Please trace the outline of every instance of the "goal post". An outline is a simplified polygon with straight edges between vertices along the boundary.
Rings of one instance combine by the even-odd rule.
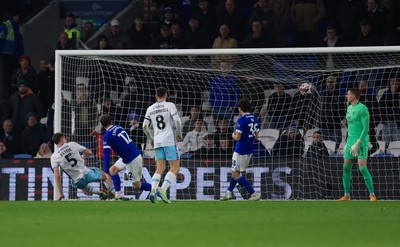
[[[55,75],[56,79],[55,96],[54,132],[64,131],[69,138],[93,150],[95,155],[89,161],[88,165],[102,167],[102,144],[100,138],[89,137],[91,129],[99,128],[98,117],[103,113],[110,114],[114,120],[125,128],[142,151],[145,161],[143,172],[144,179],[149,182],[155,170],[154,152],[144,136],[141,126],[146,108],[154,102],[155,88],[163,86],[169,90],[169,101],[176,103],[188,139],[178,144],[182,159],[180,172],[168,195],[173,199],[219,200],[229,185],[232,150],[234,145],[230,136],[238,116],[236,100],[244,96],[251,101],[254,114],[259,118],[260,132],[260,142],[255,143],[256,150],[252,161],[245,174],[264,199],[333,199],[342,194],[341,176],[343,161],[342,155],[347,130],[345,121],[346,103],[345,95],[348,89],[358,86],[362,80],[368,88],[364,96],[371,108],[371,152],[368,161],[379,199],[400,199],[400,170],[399,166],[400,134],[400,106],[393,98],[398,94],[388,95],[391,83],[398,85],[400,77],[400,47],[377,47],[293,48],[251,49],[146,50],[56,50]],[[355,165],[353,170],[352,193],[353,198],[366,198],[367,191],[361,175]],[[135,192],[125,180],[123,186],[125,195],[138,199],[146,199],[147,192]],[[327,155],[312,144],[314,134],[320,134],[322,145],[326,147]],[[188,132],[195,130],[197,111],[200,111],[201,127],[195,137]],[[237,199],[248,199],[244,188],[235,188],[234,194]],[[297,139],[294,143],[285,140],[293,131]],[[73,191],[69,191],[69,196],[74,199],[80,197]],[[276,94],[280,87],[284,90],[284,98]],[[329,88],[327,81],[333,81],[333,90]]]

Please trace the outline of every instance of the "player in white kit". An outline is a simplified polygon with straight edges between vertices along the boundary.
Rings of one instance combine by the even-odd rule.
[[[64,199],[64,196],[61,183],[61,176],[58,167],[65,172],[71,180],[73,187],[81,189],[87,194],[95,194],[99,195],[101,199],[107,199],[107,193],[95,189],[88,184],[92,182],[103,182],[106,188],[109,189],[112,187],[112,183],[105,173],[98,168],[89,168],[85,166],[84,159],[91,155],[92,151],[75,142],[68,142],[63,133],[55,133],[52,138],[58,149],[51,155],[51,166],[53,169],[55,176],[55,182],[58,187],[60,196],[58,200]]]
[[[167,99],[167,88],[158,88],[156,91],[156,96],[157,102],[152,105],[147,109],[144,122],[143,123],[143,130],[155,149],[156,171],[153,176],[151,181],[152,187],[149,198],[152,203],[157,203],[157,194],[166,203],[170,203],[170,200],[166,197],[166,192],[169,187],[175,180],[180,168],[180,156],[176,145],[176,141],[182,141],[181,121],[176,108],[175,104],[166,101]],[[158,188],[161,177],[165,170],[166,160],[169,161],[170,169],[164,178],[164,181],[160,189]],[[154,131],[154,138],[151,133],[149,126],[151,124]],[[174,125],[176,129],[176,138],[175,140]]]

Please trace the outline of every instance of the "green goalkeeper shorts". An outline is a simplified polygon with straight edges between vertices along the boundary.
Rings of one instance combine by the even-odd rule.
[[[354,145],[357,142],[358,138],[354,137],[347,137],[345,149],[343,150],[344,154],[344,159],[351,159],[349,160],[356,159],[367,159],[368,157],[368,142],[366,143],[361,143],[359,147],[357,156],[355,157],[350,154],[350,147]]]

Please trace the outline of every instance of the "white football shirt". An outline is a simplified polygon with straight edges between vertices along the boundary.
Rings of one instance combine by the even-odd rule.
[[[174,122],[173,118],[179,117],[178,112],[174,103],[168,102],[157,102],[152,105],[147,109],[145,117],[145,121],[149,121],[152,124],[154,132],[154,148],[170,146],[174,146],[176,144],[174,132]]]
[[[74,142],[68,142],[59,147],[57,151],[52,154],[51,159],[51,164],[52,168],[61,167],[62,170],[72,179],[74,183],[78,182],[89,170],[84,164],[84,160],[81,156],[81,152],[82,154],[86,148]]]

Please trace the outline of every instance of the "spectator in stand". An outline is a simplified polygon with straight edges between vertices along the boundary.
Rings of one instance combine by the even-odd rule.
[[[193,130],[189,131],[185,136],[183,140],[182,144],[186,152],[196,151],[203,146],[203,141],[204,137],[209,133],[203,128],[203,123],[204,123],[203,119],[197,119],[195,122],[195,126]]]
[[[378,0],[367,0],[367,2],[366,9],[362,10],[360,16],[360,20],[367,19],[368,19],[371,26],[371,35],[373,35],[377,37],[381,40],[383,39],[386,34],[388,30],[388,23],[385,14],[381,12]]]
[[[38,91],[37,79],[37,75],[34,69],[31,64],[30,57],[25,54],[21,56],[18,59],[20,67],[14,71],[12,76],[11,83],[11,87],[9,93],[12,94],[16,92],[17,90],[17,85],[18,81],[23,80],[28,81],[32,90],[36,95]]]
[[[144,91],[142,86],[139,92],[138,86],[141,85],[133,78],[128,81],[129,88],[129,92],[125,95],[122,98],[121,104],[122,112],[121,122],[120,125],[126,128],[130,124],[122,122],[128,118],[129,114],[134,113],[138,115],[139,119],[144,119],[147,107],[146,106],[147,103],[152,101],[153,97],[149,94]]]
[[[127,32],[128,39],[127,44],[127,48],[132,49],[147,49],[151,48],[151,37],[150,32],[147,27],[147,26],[144,25],[144,17],[140,15],[135,18],[134,23],[132,26]]]
[[[361,80],[359,83],[358,88],[360,92],[360,94],[359,101],[366,105],[369,111],[370,116],[369,137],[370,144],[372,145],[370,152],[372,154],[376,152],[379,148],[379,145],[377,141],[375,129],[380,122],[379,117],[380,112],[379,108],[379,104],[374,93],[370,92],[369,93],[368,81],[366,80]]]
[[[15,130],[21,132],[25,128],[27,123],[26,118],[29,113],[33,114],[39,118],[45,116],[44,111],[43,113],[43,108],[38,97],[31,90],[28,82],[24,80],[20,80],[17,84],[18,88],[18,92],[14,93],[10,98],[10,110],[12,118],[11,117]]]
[[[253,144],[253,157],[267,157],[271,156],[271,155],[264,145],[260,140],[256,139],[254,139]]]
[[[175,13],[175,10],[171,7],[167,6],[163,8],[161,19],[159,21],[155,29],[156,32],[153,36],[156,38],[160,36],[160,33],[157,33],[162,27],[168,27],[169,30],[174,22],[180,22],[179,18],[178,17]]]
[[[48,63],[46,59],[40,59],[39,64],[40,71],[39,72],[37,76],[38,86],[38,96],[42,105],[45,114],[46,113],[49,112],[48,111],[52,106],[54,102],[55,80],[54,71],[54,67],[53,67]]]
[[[243,14],[243,10],[236,5],[236,0],[226,0],[225,3],[225,7],[223,11],[219,14],[218,22],[220,26],[225,25],[229,27],[231,32],[230,33],[232,38],[233,38],[240,44],[242,43],[246,36],[247,31],[246,24],[246,20]]]
[[[291,16],[295,27],[294,46],[299,47],[313,47],[318,45],[318,29],[321,21],[325,16],[325,8],[323,0],[310,1],[306,1],[294,0],[291,7]]]
[[[218,150],[215,145],[214,136],[211,134],[207,134],[209,135],[204,136],[203,140],[204,144],[201,148],[197,149],[193,154],[194,154],[194,158],[199,159],[214,159],[217,151]]]
[[[272,156],[277,157],[301,157],[303,154],[304,146],[304,142],[301,135],[298,131],[296,126],[291,126],[288,130],[284,131],[284,133],[279,137],[277,141],[274,145],[272,149]]]
[[[22,149],[22,153],[29,154],[33,156],[31,157],[35,156],[40,147],[41,144],[45,142],[45,135],[46,133],[45,126],[38,122],[36,116],[33,114],[28,114],[27,118],[27,126],[22,132],[21,137]]]
[[[262,24],[261,20],[255,19],[252,22],[252,33],[247,36],[242,45],[243,48],[262,48],[271,47],[271,41],[268,41],[268,37],[263,28],[263,24]]]
[[[238,43],[236,39],[230,36],[230,27],[227,25],[221,25],[219,31],[220,35],[217,38],[216,37],[212,46],[212,49],[232,48],[236,48],[238,47]],[[223,60],[229,60],[229,57],[220,55],[216,55],[211,57],[211,61],[213,69],[214,68],[218,68],[218,67],[222,61]]]
[[[84,28],[81,38],[82,42],[86,42],[93,36],[95,28],[94,29],[94,24],[92,22],[88,21],[84,23]]]
[[[50,148],[48,144],[46,143],[42,143],[39,148],[38,152],[37,152],[35,157],[33,158],[37,159],[39,158],[42,159],[47,159],[51,158],[52,153]]]
[[[396,75],[391,75],[390,77],[388,89],[382,96],[379,101],[380,110],[381,116],[381,120],[383,125],[382,134],[382,138],[385,143],[385,149],[387,149],[390,142],[395,141],[400,141],[400,84],[399,80]]]
[[[0,140],[0,160],[5,159],[12,159],[13,157],[13,153],[12,153],[8,150],[7,149],[7,148],[4,142]]]
[[[362,1],[344,0],[339,0],[337,4],[336,14],[335,18],[336,22],[337,30],[340,33],[343,44],[343,46],[349,46],[353,45],[356,36],[359,30],[359,18],[360,12],[363,7],[365,1],[361,0]]]
[[[255,5],[253,14],[250,17],[248,22],[248,26],[252,28],[254,34],[255,30],[254,29],[254,21],[258,20],[261,24],[260,28],[261,28],[260,34],[261,32],[265,38],[268,38],[268,44],[272,46],[273,40],[272,42],[274,30],[275,15],[273,11],[273,7],[271,3],[268,2],[268,0],[259,0]]]
[[[216,144],[218,148],[219,146],[219,140],[223,137],[229,135],[234,132],[234,130],[232,126],[230,125],[230,121],[227,119],[220,119],[218,120],[217,121],[217,125],[216,129],[214,133],[214,138],[217,142]]]
[[[110,97],[109,95],[106,95],[104,98],[103,102],[100,109],[100,114],[103,115],[107,115],[112,119],[114,123],[120,125],[119,120],[120,122],[121,116],[120,107],[117,106]]]
[[[130,135],[131,139],[136,143],[141,150],[145,147],[146,140],[147,140],[144,133],[141,125],[140,116],[133,112],[128,115],[128,123],[129,121],[128,131],[127,131]]]
[[[244,80],[241,84],[241,97],[249,100],[251,104],[252,108],[251,112],[258,118],[261,112],[261,110],[265,102],[265,94],[264,90],[265,86],[265,81],[261,81],[256,79],[254,75],[250,74],[251,75],[245,75]]]
[[[64,32],[62,32],[59,34],[59,38],[56,44],[55,50],[69,50],[74,49],[72,41],[69,39],[68,38],[68,34]],[[55,61],[55,53],[56,52],[52,53],[50,60],[52,67],[54,67]]]
[[[166,25],[160,27],[160,35],[158,35],[156,39],[154,39],[152,48],[153,47],[155,49],[172,49],[173,47],[173,42],[172,38],[171,31],[170,27]]]
[[[293,116],[293,119],[291,119],[291,122],[296,122],[298,127],[305,130],[309,129],[314,128],[315,123],[317,118],[316,110],[318,105],[318,98],[313,86],[309,90],[311,92],[305,92],[300,90],[302,83],[299,83],[299,91],[295,93],[292,99],[289,116]]]
[[[94,147],[94,140],[90,137],[90,133],[94,130],[97,124],[98,120],[98,113],[96,101],[90,98],[90,93],[87,86],[83,83],[78,83],[76,86],[76,93],[73,97],[72,103],[71,105],[74,110],[75,116],[75,127],[74,134],[71,140],[77,142],[86,147],[90,148]]]
[[[79,47],[79,43],[80,37],[81,36],[79,28],[77,26],[76,21],[76,17],[72,14],[67,14],[67,15],[65,19],[64,31],[67,35],[69,40],[71,41],[72,47],[73,49],[77,49]]]
[[[109,49],[113,49],[113,48],[109,43],[108,38],[104,35],[100,35],[98,38],[97,46],[92,49],[96,50]]]
[[[221,135],[219,138],[219,140],[217,146],[220,147],[216,149],[215,152],[215,157],[216,159],[227,160],[231,159],[233,154],[233,148],[231,144],[230,137],[229,139],[228,135]]]
[[[345,116],[346,112],[346,102],[337,87],[337,78],[333,75],[329,75],[326,80],[325,91],[321,92],[319,96],[319,116],[320,120],[319,123],[319,127],[323,135],[326,139],[334,141],[336,144],[336,152],[342,140],[341,123]]]
[[[13,154],[15,154],[20,153],[22,148],[21,143],[21,136],[20,132],[19,132],[13,128],[13,124],[11,120],[12,119],[7,119],[3,121],[2,125],[2,129],[0,129],[0,141],[2,141],[6,146],[7,150]]]
[[[189,119],[185,121],[182,125],[182,135],[185,137],[187,133],[195,128],[196,121],[200,119],[203,119],[203,115],[201,114],[201,110],[199,106],[191,106],[190,111]],[[203,120],[202,128],[203,126],[203,130],[206,130],[207,125]]]
[[[172,44],[174,49],[186,49],[187,47],[186,41],[184,37],[183,31],[180,23],[176,22],[172,24],[171,29]]]
[[[209,34],[204,32],[203,29],[200,28],[199,23],[199,17],[195,15],[190,18],[188,22],[188,29],[185,33],[185,41],[187,45],[187,48],[191,49],[195,49],[210,48],[212,44],[207,44],[209,43],[208,38]]]
[[[273,43],[275,47],[285,47],[287,46],[289,22],[290,18],[290,14],[291,0],[269,0],[269,4],[273,6],[272,7],[274,15],[274,21],[273,34],[272,34],[274,42]]]
[[[110,22],[110,31],[106,36],[108,40],[108,44],[114,49],[122,49],[126,48],[127,37],[124,32],[120,27],[120,22],[117,20],[115,19]]]
[[[271,118],[269,128],[282,130],[287,127],[288,123],[288,116],[290,108],[290,103],[292,102],[292,98],[289,94],[285,92],[284,86],[279,82],[274,84],[275,91],[269,98],[268,108],[267,110],[268,114]]]
[[[322,46],[329,47],[334,47],[343,46],[340,36],[338,36],[335,26],[331,25],[330,25],[326,27],[326,36],[324,37]]]
[[[325,47],[336,47],[343,46],[342,39],[337,35],[336,28],[331,25],[326,27],[326,35],[323,40],[322,42],[322,46]],[[327,69],[332,69],[338,68],[342,67],[340,66],[343,62],[336,55],[332,54],[326,54],[328,55],[324,56],[325,60],[323,63],[326,64]]]
[[[239,81],[237,77],[230,74],[232,65],[229,61],[223,60],[220,64],[220,74],[216,75],[211,81],[209,90],[210,92],[210,105],[213,111],[214,119],[219,119],[223,118],[231,120],[235,111],[236,103],[239,99],[240,95]]]
[[[199,28],[201,32],[205,34],[204,38],[205,40],[205,48],[211,48],[213,43],[214,38],[218,35],[218,27],[217,16],[213,8],[210,8],[209,3],[211,2],[208,0],[199,0],[198,3],[199,10],[197,13],[197,15],[199,19]]]
[[[372,27],[369,19],[364,19],[360,21],[360,29],[361,31],[354,41],[354,45],[357,46],[378,46],[383,45],[383,43],[382,38],[370,31]]]
[[[21,17],[19,11],[15,10],[7,20],[3,22],[0,26],[0,50],[2,58],[4,70],[4,78],[6,82],[10,82],[13,71],[18,68],[18,58],[24,54],[23,31],[22,27],[20,24]]]
[[[322,158],[329,157],[329,153],[327,148],[324,142],[323,141],[322,133],[319,131],[315,131],[312,136],[313,140],[308,150],[307,151],[306,157],[309,158],[314,159],[318,159]]]

